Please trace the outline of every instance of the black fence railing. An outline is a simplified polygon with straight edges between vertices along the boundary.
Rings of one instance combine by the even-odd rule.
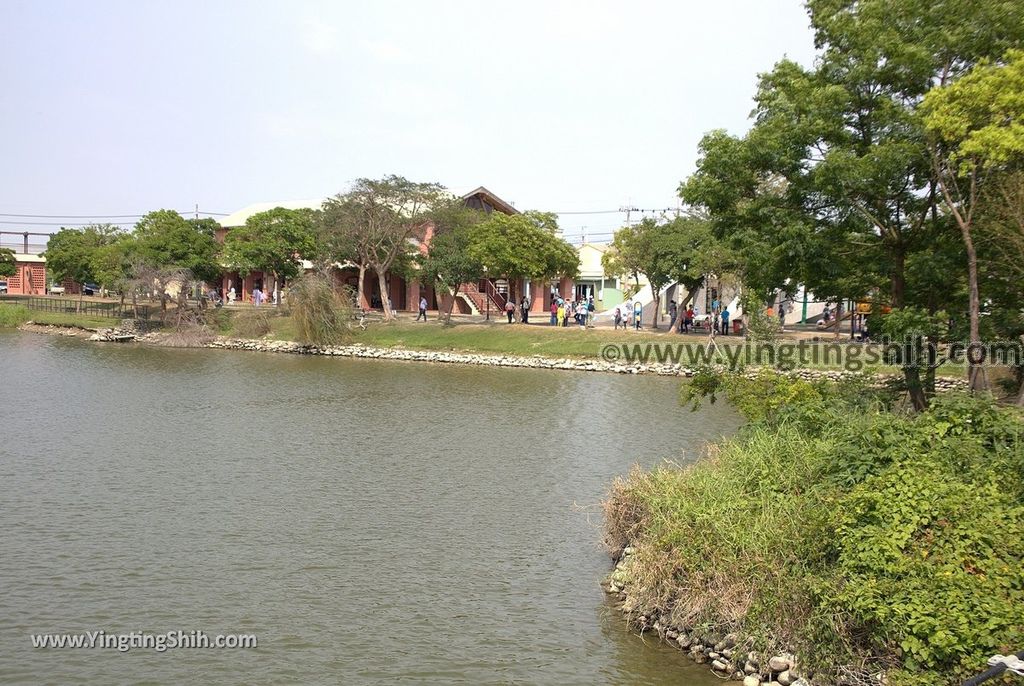
[[[151,307],[147,305],[134,306],[130,303],[123,304],[113,301],[96,301],[61,298],[9,295],[0,296],[0,304],[22,305],[32,310],[47,312],[80,314],[88,316],[118,319],[150,319]]]

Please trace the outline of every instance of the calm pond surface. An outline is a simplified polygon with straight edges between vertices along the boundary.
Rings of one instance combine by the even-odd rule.
[[[600,545],[599,503],[614,476],[670,458],[681,462],[695,458],[703,441],[734,432],[741,419],[722,402],[694,414],[677,407],[678,379],[532,370],[478,368],[221,351],[157,349],[0,332],[0,683],[263,683],[667,684],[706,686],[720,681],[673,649],[631,635],[598,586],[610,563]],[[256,650],[32,649],[29,634],[103,630],[107,633],[192,631],[257,634]]]

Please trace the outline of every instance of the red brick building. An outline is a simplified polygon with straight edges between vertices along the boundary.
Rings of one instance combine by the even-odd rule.
[[[563,297],[571,295],[572,281],[564,278],[558,284],[531,284],[529,280],[521,279],[510,282],[502,279],[485,279],[476,284],[465,284],[456,296],[456,311],[468,314],[502,310],[508,297],[518,303],[525,293],[531,298],[531,311],[538,313],[548,312],[553,292],[559,292]],[[363,301],[360,305],[367,309],[381,309],[389,299],[394,310],[413,312],[417,310],[421,295],[427,298],[428,309],[446,309],[452,296],[447,293],[436,294],[433,284],[392,274],[385,275],[386,293],[382,294],[378,277],[373,271],[367,270],[364,275]],[[288,209],[320,208],[323,200],[316,200],[253,204],[220,220],[221,228],[216,235],[221,243],[232,228],[243,226],[248,218],[257,213],[280,207]],[[256,271],[244,276],[236,271],[226,271],[222,277],[221,292],[225,299],[233,287],[237,301],[248,302],[254,289],[272,287],[272,276]],[[511,215],[519,213],[516,208],[481,186],[461,196],[468,206],[490,213],[496,211]],[[358,270],[355,266],[340,265],[335,268],[335,279],[340,284],[358,290]],[[426,253],[434,228],[428,223],[414,239],[420,251]]]

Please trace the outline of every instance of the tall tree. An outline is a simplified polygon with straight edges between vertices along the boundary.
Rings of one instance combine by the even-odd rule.
[[[282,283],[295,279],[300,273],[302,260],[313,256],[316,249],[314,234],[315,212],[309,209],[287,209],[279,207],[249,216],[244,226],[233,229],[227,233],[224,244],[223,257],[226,263],[245,274],[258,270],[273,275],[273,293],[279,293]]]
[[[948,0],[808,0],[819,56],[812,70],[785,59],[760,79],[752,130],[740,139],[717,131],[703,138],[697,173],[679,189],[685,200],[708,211],[715,232],[744,254],[753,287],[764,291],[802,282],[816,293],[858,298],[883,293],[892,306],[921,305],[934,312],[955,300],[960,289],[945,293],[907,283],[909,274],[936,274],[950,260],[935,247],[949,248],[949,243],[936,239],[949,229],[950,221],[938,210],[940,190],[930,159],[917,106],[929,88],[949,82],[983,59],[997,57],[1024,38],[1024,5],[996,0],[982,0],[969,4]],[[910,389],[915,406],[921,408],[927,401],[925,389]]]
[[[413,182],[400,176],[392,175],[378,180],[359,178],[348,192],[326,203],[324,210],[330,221],[336,219],[337,246],[349,251],[360,270],[360,291],[366,268],[373,269],[377,276],[386,321],[395,317],[389,301],[388,275],[392,268],[408,261],[410,254],[415,248],[412,240],[424,231],[430,208],[446,196],[443,187],[436,183]]]
[[[980,319],[981,303],[976,229],[982,203],[992,196],[987,190],[1001,175],[1014,172],[1024,167],[1024,51],[1009,51],[1002,63],[981,63],[957,80],[927,93],[922,107],[925,125],[929,133],[929,150],[943,201],[960,231],[967,259],[969,299],[969,335],[971,344],[981,345]],[[981,390],[988,386],[981,364],[970,364],[969,379],[971,390]]]
[[[655,309],[654,326],[656,329],[661,308],[661,291],[670,283],[681,283],[688,292],[681,306],[686,308],[709,274],[724,275],[737,270],[738,266],[711,233],[708,221],[694,216],[685,216],[662,222],[647,217],[636,225],[623,228],[616,232],[609,249],[602,257],[602,264],[607,274],[616,276],[631,275],[637,280],[642,273],[650,284],[653,292]]]

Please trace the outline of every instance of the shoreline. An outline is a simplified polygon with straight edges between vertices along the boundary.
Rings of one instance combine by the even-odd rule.
[[[754,650],[751,644],[735,633],[715,632],[704,627],[675,625],[667,614],[654,612],[639,614],[636,604],[629,593],[633,547],[626,546],[602,585],[604,590],[614,601],[616,610],[622,614],[630,629],[636,630],[641,635],[653,631],[662,642],[684,652],[690,660],[699,665],[707,665],[713,674],[719,678],[741,683],[745,686],[817,686],[812,674],[804,672],[800,667],[800,659],[790,650],[781,650],[762,655]]]
[[[679,377],[691,377],[696,370],[680,364],[662,363],[638,363],[625,364],[594,359],[560,358],[537,355],[530,356],[378,347],[357,343],[323,346],[310,345],[289,341],[220,337],[184,345],[175,345],[168,342],[168,335],[160,332],[140,333],[130,329],[94,329],[36,323],[29,321],[16,328],[21,331],[40,334],[84,338],[92,342],[128,342],[159,347],[182,347],[351,358],[388,360],[409,362],[514,368],[547,369],[568,371]],[[840,381],[847,379],[868,377],[881,384],[902,378],[894,374],[867,374],[860,372],[803,368],[784,370],[772,367],[750,366],[750,373],[755,374],[762,369],[771,369],[777,373],[810,381],[819,380]],[[950,377],[936,377],[936,391],[962,390],[967,388],[966,380]]]

